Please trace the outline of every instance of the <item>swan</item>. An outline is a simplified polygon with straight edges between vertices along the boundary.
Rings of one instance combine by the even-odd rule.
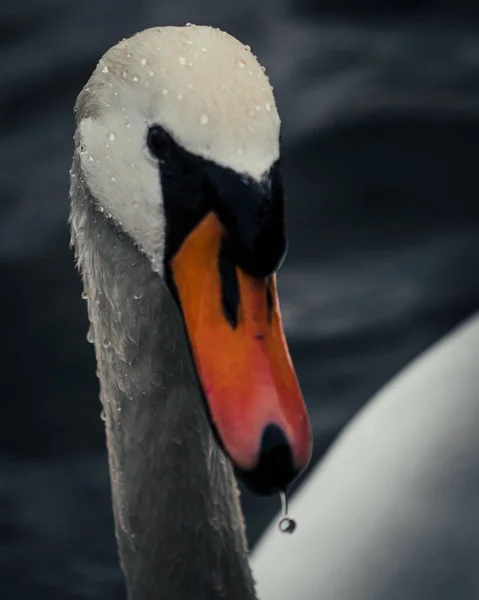
[[[104,54],[76,102],[75,148],[70,176],[70,235],[82,278],[91,326],[89,336],[94,342],[106,434],[117,545],[129,599],[255,599],[234,469],[255,493],[270,494],[286,488],[308,464],[311,454],[311,426],[283,333],[275,276],[286,252],[284,198],[279,159],[280,121],[268,78],[248,47],[224,32],[205,26],[151,28],[121,41]]]

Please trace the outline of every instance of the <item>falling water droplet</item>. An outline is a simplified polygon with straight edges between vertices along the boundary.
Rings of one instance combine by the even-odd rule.
[[[89,343],[94,343],[95,340],[93,328],[91,325],[88,330],[86,338]]]
[[[112,132],[111,131],[108,135],[108,139],[111,141],[114,141],[116,138],[116,133]]]
[[[109,70],[108,66],[105,65],[102,70],[103,73],[108,73],[109,71]]]
[[[291,534],[295,531],[296,527],[296,521],[288,516],[288,503],[285,491],[280,491],[279,493],[281,501],[283,517],[280,520],[278,524],[279,530],[283,533],[287,533]]]
[[[106,421],[106,414],[104,409],[103,409],[100,414],[100,417],[102,421]]]
[[[200,118],[200,123],[204,125],[208,123],[210,119],[208,115],[203,113]]]

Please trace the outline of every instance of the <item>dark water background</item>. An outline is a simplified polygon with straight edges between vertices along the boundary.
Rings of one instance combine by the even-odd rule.
[[[260,2],[117,0],[9,0],[0,5],[0,317],[1,347],[0,496],[0,600],[115,599],[124,597],[114,541],[102,423],[92,347],[86,342],[87,316],[68,244],[68,172],[73,148],[73,101],[103,52],[120,39],[148,26],[192,22],[222,27],[251,45],[270,73],[283,123],[283,162],[288,199],[290,253],[280,276],[280,292],[292,353],[313,420],[316,461],[346,423],[371,395],[407,362],[479,307],[479,10],[470,2],[324,0],[264,0]],[[279,506],[275,500],[259,500],[243,494],[250,541],[254,543]]]

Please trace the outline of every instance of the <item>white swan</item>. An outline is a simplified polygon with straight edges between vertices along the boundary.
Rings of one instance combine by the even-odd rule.
[[[105,417],[117,541],[130,599],[168,598],[173,600],[254,599],[235,478],[220,444],[247,483],[261,494],[284,488],[308,463],[312,449],[309,421],[283,335],[274,274],[285,253],[284,200],[279,167],[279,120],[270,83],[249,48],[217,29],[193,26],[150,29],[118,44],[104,55],[77,101],[76,147],[71,174],[71,237],[83,278],[95,348]]]
[[[349,425],[325,458],[313,471],[292,502],[292,511],[301,525],[292,537],[285,539],[272,526],[265,534],[253,553],[251,562],[261,600],[289,600],[294,597],[303,600],[429,600],[479,597],[479,526],[479,315],[476,315],[410,365],[378,394]]]

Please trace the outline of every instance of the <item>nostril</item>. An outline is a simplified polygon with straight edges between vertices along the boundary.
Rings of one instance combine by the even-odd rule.
[[[271,494],[286,489],[298,474],[297,470],[294,466],[292,452],[291,448],[283,431],[276,424],[270,424],[265,428],[262,438],[258,462],[255,468],[251,470],[238,472],[239,474],[249,488],[254,492],[258,494],[265,495]]]

